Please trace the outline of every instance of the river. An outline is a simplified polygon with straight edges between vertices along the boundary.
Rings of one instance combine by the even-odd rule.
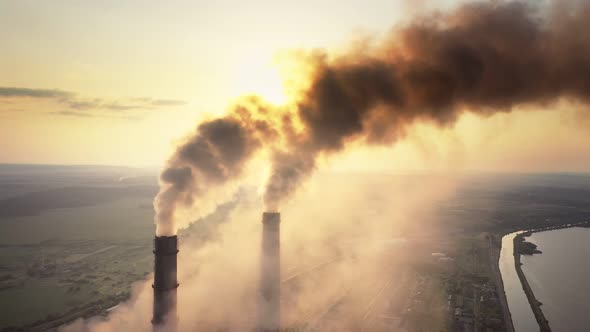
[[[539,327],[534,316],[515,269],[513,251],[513,239],[520,232],[516,232],[507,235],[502,238],[502,246],[500,255],[499,266],[502,276],[505,291],[515,331],[518,332],[539,332]]]
[[[527,240],[536,244],[543,253],[539,255],[527,256],[522,256],[523,270],[532,289],[537,299],[543,303],[542,309],[553,331],[585,332],[590,330],[590,282],[590,267],[587,262],[590,255],[590,228],[575,227],[571,228],[535,233]]]
[[[521,259],[523,271],[537,299],[543,303],[542,310],[553,331],[584,332],[590,330],[589,302],[590,298],[590,267],[587,263],[590,252],[590,228],[576,227],[535,233],[526,240],[536,244],[543,253],[531,256],[522,255]],[[500,269],[503,279],[506,294],[516,332],[528,332],[539,331],[538,327],[515,270],[513,256],[513,239],[517,232],[505,236],[502,241],[502,249],[500,259]]]

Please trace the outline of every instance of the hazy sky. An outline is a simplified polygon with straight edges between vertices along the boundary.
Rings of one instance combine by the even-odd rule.
[[[155,165],[163,164],[172,143],[193,127],[200,117],[223,112],[230,99],[247,92],[258,92],[272,101],[280,102],[281,89],[279,73],[270,64],[274,54],[280,50],[322,48],[329,50],[347,47],[348,41],[362,35],[381,34],[426,8],[444,9],[457,4],[452,1],[246,1],[57,1],[0,0],[0,38],[2,45],[0,56],[0,162],[25,163]],[[412,141],[395,148],[358,154],[375,153],[403,168],[419,167],[426,157],[445,167],[465,163],[467,168],[506,168],[506,160],[517,169],[589,170],[589,139],[585,137],[574,113],[537,115],[530,113],[525,115],[508,116],[500,115],[490,120],[464,119],[453,132],[423,129]],[[542,148],[540,143],[549,132],[566,134]],[[529,123],[528,117],[538,119],[535,126],[514,127],[515,122]],[[342,156],[341,167],[354,164],[355,156]],[[482,147],[490,151],[483,163],[480,157]]]

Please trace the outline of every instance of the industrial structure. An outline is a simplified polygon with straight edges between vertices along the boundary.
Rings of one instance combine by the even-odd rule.
[[[153,301],[153,316],[152,323],[155,331],[160,331],[162,327],[166,326],[166,331],[170,331],[175,329],[177,322],[177,289],[179,285],[177,279],[177,266],[178,240],[177,236],[161,236],[154,239],[154,253],[155,257],[154,266]]]
[[[279,332],[281,325],[280,300],[280,277],[281,273],[280,262],[280,212],[264,212],[262,218],[263,229],[262,233],[260,293],[256,328],[257,332]],[[177,289],[179,285],[177,277],[178,236],[156,236],[154,240],[154,253],[155,257],[154,265],[153,302],[153,314],[152,323],[154,332],[175,331],[178,323],[177,310]]]
[[[280,314],[280,213],[276,212],[264,212],[262,220],[263,225],[262,240],[261,265],[260,292],[261,290],[258,318],[258,331],[263,332],[279,332],[281,323]]]

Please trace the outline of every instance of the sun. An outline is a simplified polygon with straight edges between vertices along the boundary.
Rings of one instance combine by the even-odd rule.
[[[268,102],[277,105],[282,105],[287,103],[287,99],[279,69],[266,57],[262,56],[251,55],[241,59],[234,77],[233,78],[231,93],[235,97],[248,94],[258,95]]]

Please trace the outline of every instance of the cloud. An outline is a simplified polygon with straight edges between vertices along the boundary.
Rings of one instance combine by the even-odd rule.
[[[7,87],[0,87],[0,97],[18,97],[41,98],[71,98],[74,94],[70,92],[57,89],[33,89],[29,88]]]
[[[102,101],[103,100],[96,98],[98,99],[78,100],[67,100],[66,103],[69,107],[70,108],[78,110],[83,110],[100,108]]]
[[[168,107],[175,107],[188,104],[185,101],[172,99],[156,99],[144,97],[138,98],[128,98],[115,100],[98,98],[84,98],[73,92],[56,89],[40,89],[13,87],[0,87],[0,98],[20,98],[49,99],[66,106],[70,110],[55,112],[51,114],[74,116],[90,117],[94,114],[76,111],[97,110],[103,110],[119,112],[124,111],[140,111],[155,110]]]
[[[131,101],[142,103],[146,105],[159,106],[181,106],[186,104],[186,102],[181,100],[169,99],[163,99],[141,98],[135,98]]]
[[[181,100],[163,99],[140,98],[136,98],[120,100],[105,100],[98,98],[93,99],[76,99],[61,101],[67,104],[70,108],[78,110],[97,109],[105,109],[113,111],[142,110],[150,110],[165,107],[172,107],[186,105],[186,102]]]
[[[187,103],[181,100],[163,99],[157,99],[155,100],[151,100],[151,104],[155,106],[180,106],[185,104]]]
[[[67,116],[82,117],[94,117],[94,115],[90,113],[81,112],[73,111],[61,111],[57,112],[51,112],[51,114]]]

